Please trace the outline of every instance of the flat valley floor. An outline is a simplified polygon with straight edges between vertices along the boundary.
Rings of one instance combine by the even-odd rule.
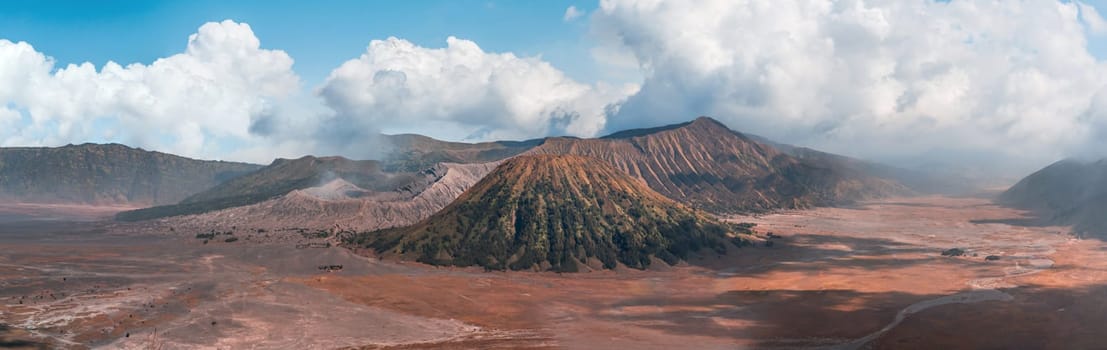
[[[732,249],[727,255],[698,257],[680,266],[567,274],[529,272],[485,272],[479,269],[443,268],[362,257],[342,248],[297,248],[295,233],[257,232],[232,243],[216,237],[206,244],[192,232],[124,229],[93,220],[99,210],[54,207],[54,212],[74,211],[74,215],[50,216],[47,209],[0,208],[0,348],[247,349],[351,348],[356,349],[605,349],[742,349],[936,349],[1022,348],[1065,349],[1107,347],[1107,246],[1101,240],[1073,238],[1065,227],[1037,226],[1021,212],[993,205],[981,198],[921,197],[875,201],[848,208],[828,208],[729,219],[757,223],[758,232],[774,232],[773,245]],[[964,248],[963,256],[941,256],[944,249]],[[321,265],[343,265],[341,271],[323,272]]]

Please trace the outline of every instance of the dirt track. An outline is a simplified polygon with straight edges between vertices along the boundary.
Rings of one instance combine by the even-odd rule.
[[[1059,227],[1026,227],[1007,224],[1022,213],[990,205],[982,199],[933,197],[879,201],[852,208],[829,208],[733,220],[758,222],[758,231],[779,234],[772,247],[742,248],[722,257],[708,256],[678,267],[644,271],[623,270],[576,274],[483,272],[475,269],[434,268],[417,264],[362,258],[340,248],[298,249],[289,244],[214,241],[204,245],[190,233],[108,234],[89,224],[7,222],[0,226],[0,250],[11,253],[0,255],[0,322],[11,325],[0,336],[81,348],[85,345],[143,348],[156,343],[168,348],[257,348],[348,347],[424,349],[437,348],[634,348],[638,349],[697,348],[1083,348],[1099,346],[1107,325],[1107,246],[1097,240],[1073,240]],[[956,247],[967,250],[964,257],[942,257],[941,251]],[[317,265],[343,264],[339,272],[319,272]]]

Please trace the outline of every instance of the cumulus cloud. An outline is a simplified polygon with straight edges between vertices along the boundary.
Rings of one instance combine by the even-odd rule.
[[[1104,20],[1096,9],[1096,8],[1083,2],[1076,2],[1080,13],[1080,18],[1087,26],[1090,32],[1096,35],[1102,35],[1107,34],[1107,21]]]
[[[570,5],[566,10],[563,16],[563,21],[569,22],[574,20],[582,16],[585,13],[574,6]]]
[[[280,107],[280,101],[299,90],[299,78],[291,69],[293,61],[284,51],[263,49],[248,24],[229,21],[203,24],[190,38],[183,53],[160,59],[148,65],[135,63],[125,66],[110,61],[99,69],[89,62],[57,68],[53,59],[37,51],[29,43],[0,40],[0,101],[15,109],[0,110],[0,123],[13,119],[11,111],[22,110],[31,119],[29,124],[13,127],[13,136],[6,138],[5,144],[56,146],[60,144],[106,138],[134,145],[191,156],[220,157],[227,151],[221,143],[251,141],[250,125],[260,116]]]
[[[1086,145],[1096,136],[1094,129],[1105,124],[1092,101],[1107,81],[1107,69],[1088,52],[1085,26],[1096,32],[1102,20],[1087,4],[1044,0],[1011,2],[871,0],[661,1],[603,0],[592,17],[593,33],[609,49],[631,52],[644,76],[640,92],[628,99],[606,125],[609,130],[684,120],[696,115],[713,115],[737,129],[791,142],[857,155],[882,157],[944,150],[943,155],[951,158],[959,152],[979,152],[1036,162],[1052,161]]]
[[[472,41],[449,37],[445,48],[424,48],[402,39],[373,40],[361,57],[346,62],[332,72],[316,93],[337,113],[328,123],[327,133],[340,145],[357,145],[370,138],[375,130],[419,132],[450,139],[514,139],[559,134],[593,136],[604,128],[607,114],[616,109],[620,100],[637,90],[635,86],[590,85],[574,81],[538,57],[518,57],[510,53],[487,53]]]
[[[95,140],[115,141],[189,156],[266,161],[274,156],[295,156],[305,153],[371,156],[376,132],[416,132],[453,140],[519,139],[552,135],[596,136],[604,132],[684,121],[699,115],[712,115],[734,128],[779,140],[846,154],[882,159],[922,153],[934,158],[988,159],[1008,158],[1038,165],[1072,154],[1103,154],[1102,140],[1107,139],[1107,66],[1088,53],[1088,36],[1107,33],[1107,24],[1094,7],[1078,1],[1052,1],[746,0],[663,1],[604,0],[588,16],[595,61],[604,72],[632,70],[641,76],[640,84],[617,85],[576,81],[540,58],[484,51],[475,42],[451,37],[442,48],[422,47],[401,39],[373,40],[363,54],[340,65],[309,95],[303,93],[290,56],[279,50],[264,49],[248,25],[231,21],[205,24],[189,38],[184,52],[146,64],[79,64],[62,67],[27,43],[0,39],[0,139],[4,145],[57,145]],[[585,14],[571,5],[562,18],[572,22]]]
[[[11,137],[17,123],[22,119],[22,115],[17,111],[1,106],[0,107],[0,137]]]

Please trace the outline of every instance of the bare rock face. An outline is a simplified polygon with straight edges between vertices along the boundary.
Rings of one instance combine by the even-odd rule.
[[[336,178],[322,185],[301,190],[297,190],[309,196],[323,200],[333,201],[340,200],[346,200],[364,197],[369,195],[373,192],[368,191],[349,182],[344,179]]]
[[[731,227],[669,199],[646,186],[640,181],[596,158],[567,155],[525,155],[507,160],[443,210],[412,226],[362,234],[351,240],[351,244],[371,247],[381,254],[411,257],[421,262],[438,265],[481,266],[491,269],[575,271],[597,259],[604,268],[613,268],[620,264],[634,268],[647,268],[656,258],[673,265],[695,251],[706,249],[718,254],[725,253]]]
[[[259,169],[259,165],[229,162],[197,160],[115,144],[81,144],[54,148],[34,147],[0,148],[0,200],[48,203],[112,204],[119,205],[154,205],[175,203],[189,196],[209,189],[229,180]]]
[[[284,195],[258,203],[219,210],[196,215],[172,217],[160,220],[163,224],[176,227],[221,227],[286,228],[290,227],[323,229],[337,226],[345,230],[364,231],[412,224],[433,214],[443,208],[491,171],[499,162],[478,164],[442,164],[421,173],[422,177],[391,191],[373,191],[360,187],[340,178],[318,186],[292,191]]]
[[[718,213],[765,211],[769,210],[845,204],[859,200],[912,193],[910,189],[888,176],[877,175],[887,172],[884,168],[845,157],[809,150],[794,155],[731,130],[711,118],[701,117],[691,122],[655,128],[628,130],[597,139],[583,139],[558,137],[518,142],[496,142],[472,144],[444,142],[416,135],[399,135],[389,137],[395,152],[385,163],[392,167],[423,165],[436,160],[465,163],[501,159],[519,154],[583,155],[601,159],[635,177],[643,180],[653,189],[682,203]]]
[[[702,117],[691,122],[652,129],[629,130],[598,139],[552,138],[526,153],[531,154],[564,154],[596,157],[644,182],[651,188],[679,202],[714,212],[753,212],[784,208],[801,208],[849,203],[858,200],[909,192],[906,188],[894,181],[873,177],[831,161],[816,161],[797,158],[731,130],[713,119]]]

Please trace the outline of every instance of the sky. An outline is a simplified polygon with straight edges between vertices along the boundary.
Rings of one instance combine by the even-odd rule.
[[[1067,157],[1102,157],[1107,135],[1107,23],[1099,13],[1107,8],[1107,0],[1085,1],[780,0],[426,1],[157,1],[14,1],[0,2],[0,146],[52,146],[88,142],[115,142],[193,157],[267,163],[274,158],[326,153],[366,159],[378,156],[377,133],[418,133],[454,141],[525,139],[554,135],[597,136],[626,128],[649,127],[711,116],[736,129],[780,141],[910,167],[971,165],[1019,172]]]

